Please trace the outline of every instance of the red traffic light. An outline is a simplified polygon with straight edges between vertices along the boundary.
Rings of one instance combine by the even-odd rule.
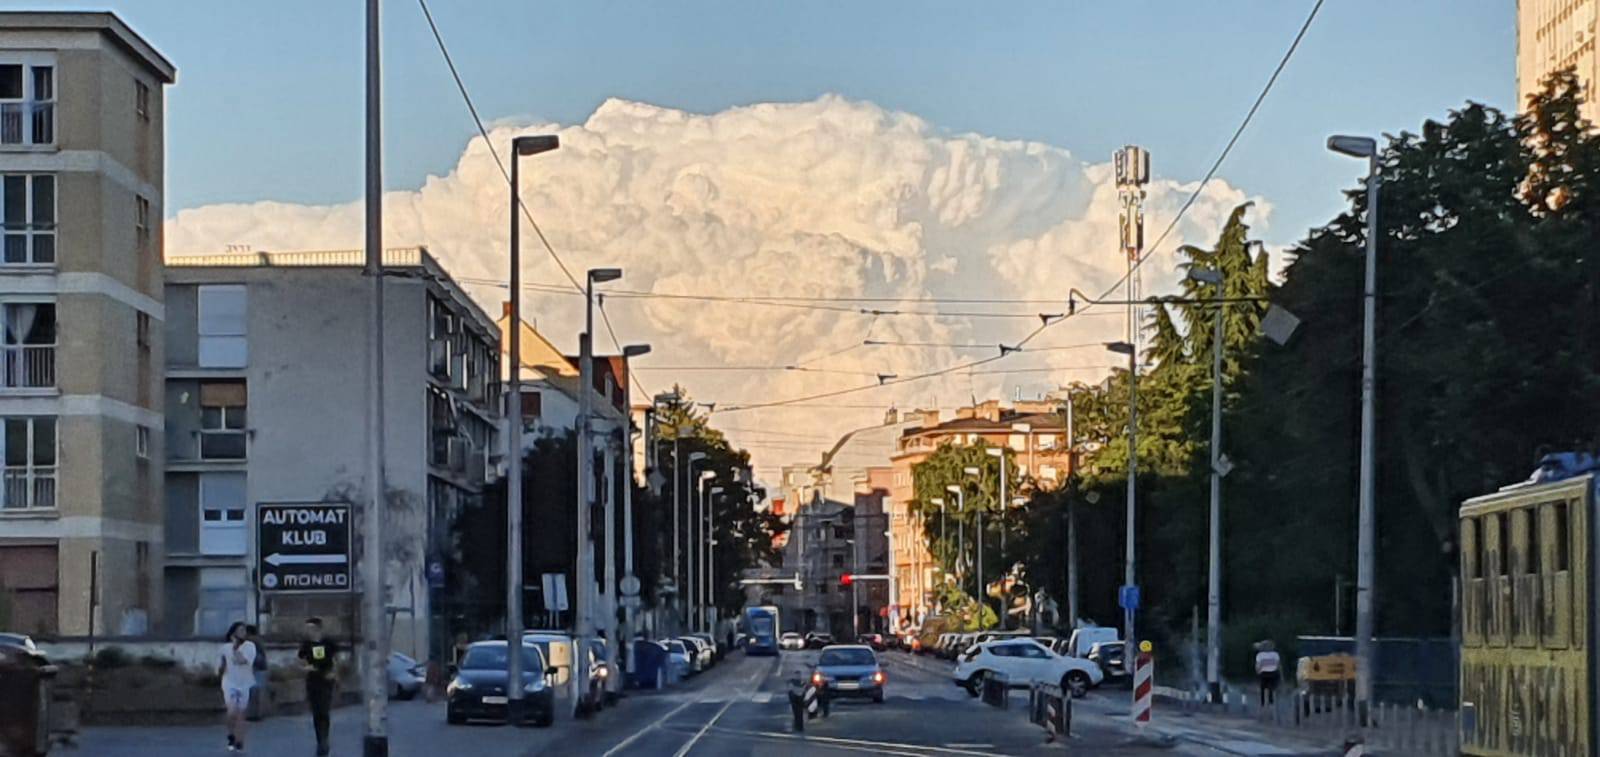
[[[854,574],[841,574],[840,580],[840,584],[844,586],[850,586],[853,582],[854,578]]]

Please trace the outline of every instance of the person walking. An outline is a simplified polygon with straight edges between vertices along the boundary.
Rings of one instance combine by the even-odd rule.
[[[255,648],[253,668],[254,685],[251,690],[247,719],[253,722],[261,720],[268,703],[266,699],[268,693],[269,671],[269,661],[257,625],[246,625],[245,630],[246,642]]]
[[[1276,692],[1281,676],[1281,658],[1271,640],[1260,641],[1256,646],[1257,651],[1254,665],[1260,688],[1259,695],[1260,706],[1265,707],[1276,702]]]
[[[244,752],[245,722],[251,690],[255,684],[254,665],[257,647],[246,639],[246,623],[234,622],[229,627],[220,654],[219,675],[226,713],[228,751],[233,752]]]
[[[335,656],[338,650],[334,643],[324,639],[321,618],[311,616],[304,623],[304,637],[297,654],[305,668],[307,700],[316,739],[318,757],[325,757],[330,753],[329,736],[329,722],[332,699],[336,681],[334,670]]]

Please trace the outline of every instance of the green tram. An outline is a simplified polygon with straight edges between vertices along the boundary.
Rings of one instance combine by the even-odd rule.
[[[1460,619],[1460,744],[1464,755],[1596,755],[1597,662],[1593,644],[1597,627],[1595,566],[1600,565],[1593,536],[1600,490],[1600,464],[1588,454],[1564,453],[1546,456],[1530,480],[1465,502],[1459,510],[1462,601]]]

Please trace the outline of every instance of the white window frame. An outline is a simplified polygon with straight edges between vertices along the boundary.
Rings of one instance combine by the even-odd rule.
[[[201,473],[197,487],[197,504],[199,519],[198,549],[202,555],[243,556],[248,553],[248,501],[245,474],[240,472]],[[238,479],[240,499],[237,503],[213,501],[220,495],[216,490],[219,482],[224,479]],[[215,511],[216,519],[207,518],[209,511]]]
[[[136,458],[143,460],[149,460],[150,428],[142,425],[136,426],[135,449]]]
[[[248,350],[247,337],[249,312],[248,289],[244,284],[224,284],[220,285],[203,285],[196,288],[197,338],[197,362],[200,367],[231,368],[244,368],[248,362]],[[241,300],[242,304],[239,324],[235,327],[208,321],[207,298],[236,294]]]
[[[150,200],[141,194],[136,196],[135,228],[136,232],[136,242],[140,251],[144,251],[150,242],[151,232],[150,226],[151,206]]]
[[[24,211],[25,220],[20,227],[4,226],[4,218],[0,215],[0,225],[5,237],[23,236],[26,252],[24,261],[6,261],[3,256],[4,247],[0,247],[0,266],[10,267],[31,266],[54,267],[59,259],[59,245],[55,244],[59,225],[60,194],[61,184],[58,174],[46,172],[33,172],[11,171],[0,174],[0,208],[4,207],[5,178],[24,177]],[[36,225],[33,220],[35,216],[35,182],[40,177],[48,177],[53,184],[52,198],[53,206],[50,210],[51,221],[45,224]],[[51,240],[51,259],[47,261],[38,261],[35,240],[46,237]],[[0,239],[0,244],[4,244],[4,239]]]
[[[25,296],[0,296],[0,393],[15,394],[38,393],[50,393],[56,389],[55,352],[59,346],[60,330],[58,302],[51,297]],[[56,308],[57,326],[57,340],[47,344],[18,343],[10,344],[4,342],[4,332],[8,325],[6,318],[7,305],[48,305]],[[48,382],[40,378],[39,385],[30,385],[27,366],[29,350],[41,351],[48,350],[49,370]]]
[[[249,412],[248,392],[244,405],[200,405],[200,416],[198,426],[198,448],[196,452],[199,459],[221,461],[244,460],[248,458],[249,438],[248,422]],[[239,436],[243,448],[240,457],[214,457],[205,455],[205,440],[206,436]],[[220,425],[216,426],[208,425],[205,418],[207,409],[217,408]],[[228,419],[234,413],[243,413],[246,424],[236,428],[229,426]],[[215,383],[244,383],[242,382],[211,382]]]
[[[18,420],[27,422],[27,448],[24,465],[16,466],[6,465],[4,452],[5,428],[0,425],[0,466],[4,471],[4,486],[0,488],[0,511],[37,510],[57,510],[57,484],[59,480],[61,423],[58,416],[20,415],[0,416],[0,424]],[[52,456],[53,465],[36,463],[35,449],[37,438],[37,424],[46,419],[54,426],[53,436],[54,448]],[[12,489],[12,477],[20,475],[23,488],[23,505],[14,505],[7,501]],[[40,486],[49,485],[50,493],[47,497],[41,494]],[[47,498],[48,504],[36,507],[34,502]]]
[[[138,119],[142,121],[147,122],[151,120],[150,107],[151,86],[141,79],[135,78],[135,112]]]
[[[56,57],[53,53],[41,52],[12,52],[0,56],[0,65],[20,65],[22,70],[22,97],[0,99],[0,148],[9,150],[47,148],[55,146],[58,129],[55,117],[55,104],[59,101],[60,79]],[[34,72],[35,68],[49,68],[51,72],[51,91],[49,98],[39,98],[35,90]],[[5,110],[14,110],[19,121],[16,141],[4,141]],[[41,140],[35,132],[35,116],[41,112],[49,112],[49,138]]]

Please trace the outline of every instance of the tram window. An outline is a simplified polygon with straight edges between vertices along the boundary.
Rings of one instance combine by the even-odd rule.
[[[1519,516],[1523,521],[1527,537],[1524,562],[1524,572],[1531,575],[1539,573],[1542,557],[1540,547],[1540,525],[1539,510],[1535,508],[1529,508],[1520,511]]]
[[[1570,570],[1570,533],[1568,504],[1563,502],[1553,504],[1555,528],[1553,536],[1555,559],[1554,570],[1558,572]]]
[[[1510,539],[1507,514],[1502,512],[1495,514],[1495,522],[1497,533],[1496,557],[1498,576],[1510,576],[1510,569],[1508,556]]]
[[[1464,524],[1473,531],[1470,573],[1470,577],[1476,579],[1485,578],[1485,556],[1484,535],[1480,519],[1467,519]]]

